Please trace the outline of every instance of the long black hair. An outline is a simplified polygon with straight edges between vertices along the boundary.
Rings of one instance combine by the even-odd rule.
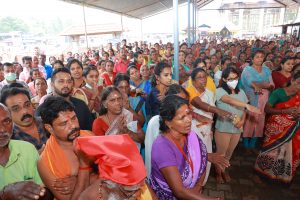
[[[171,84],[173,85],[170,85],[165,95],[167,96],[170,95],[175,95],[181,93],[179,92],[183,92],[188,98],[190,97],[188,92],[180,85],[176,84]]]
[[[276,71],[278,71],[282,70],[282,65],[283,65],[289,60],[293,60],[296,58],[287,56],[285,57],[283,57],[281,61],[280,65],[277,69]]]
[[[165,132],[170,129],[169,128],[166,124],[165,122],[167,121],[171,121],[176,115],[177,110],[182,106],[185,105],[189,105],[188,101],[176,95],[169,95],[165,97],[161,104],[160,109],[160,130],[163,132]]]
[[[160,75],[164,68],[171,68],[171,67],[168,63],[164,62],[160,62],[155,66],[154,71],[154,73],[151,78],[151,83],[152,87],[156,87],[157,83],[157,79],[156,76],[160,76]]]
[[[239,75],[240,77],[239,73],[233,64],[229,64],[231,65],[227,65],[229,66],[227,67],[222,71],[222,75],[220,80],[219,87],[224,89],[228,94],[232,94],[232,90],[229,87],[225,81],[223,81],[223,79],[227,79],[231,72],[232,73],[237,74],[239,78]],[[238,94],[240,90],[239,89],[237,86],[234,90],[236,94]]]

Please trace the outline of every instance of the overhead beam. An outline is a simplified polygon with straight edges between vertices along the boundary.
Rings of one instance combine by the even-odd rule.
[[[279,4],[284,5],[282,6],[287,7],[287,5],[277,0],[273,0]]]
[[[127,14],[128,13],[124,13],[113,10],[99,6],[94,5],[89,3],[85,3],[86,8],[87,7],[99,9],[105,11],[109,11],[109,12],[117,14],[126,16],[132,18],[139,19],[143,19],[141,18]],[[81,6],[84,1],[79,1],[81,2],[70,0],[60,0],[62,1],[70,3],[77,5],[80,5]]]
[[[199,8],[201,12],[202,11],[205,11],[216,10],[220,11],[218,10],[235,10],[246,9],[244,10],[250,9],[248,10],[253,9],[260,9],[265,8],[263,9],[278,8],[284,8],[282,7],[254,7],[244,8],[238,7],[236,8],[226,8],[212,9],[203,9]]]

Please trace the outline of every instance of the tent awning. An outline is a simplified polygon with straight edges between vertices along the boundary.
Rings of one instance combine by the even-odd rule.
[[[104,10],[107,11],[131,17],[141,19],[146,18],[167,10],[172,8],[173,2],[173,0],[61,0],[63,1],[75,4],[88,6],[91,7]],[[187,0],[178,0],[178,4],[182,4],[187,2]]]
[[[123,32],[122,27],[121,25],[115,24],[95,24],[93,25],[87,25],[86,28],[87,35],[94,35],[107,34],[118,33]],[[78,36],[85,35],[85,28],[82,24],[82,26],[73,26],[69,27],[61,33],[59,34],[62,36]]]

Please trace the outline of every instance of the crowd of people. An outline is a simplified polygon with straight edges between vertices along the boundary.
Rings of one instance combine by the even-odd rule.
[[[290,40],[279,38],[270,40],[256,40],[234,39],[230,41],[203,40],[189,46],[186,42],[180,43],[179,56],[179,80],[174,80],[174,51],[173,44],[160,42],[153,45],[142,42],[127,43],[125,39],[115,47],[108,43],[106,48],[95,49],[82,53],[69,52],[58,56],[50,56],[47,63],[46,54],[36,47],[32,55],[25,55],[20,62],[6,62],[0,64],[0,199],[57,199],[61,200],[114,199],[188,199],[192,200],[221,199],[221,197],[210,197],[201,193],[213,168],[216,173],[216,181],[220,184],[232,181],[229,172],[231,158],[240,140],[246,156],[251,154],[257,157],[254,167],[257,177],[285,184],[290,184],[300,162],[300,52],[296,51],[300,44],[299,40]]]

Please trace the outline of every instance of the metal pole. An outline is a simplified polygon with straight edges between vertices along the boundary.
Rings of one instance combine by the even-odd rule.
[[[141,41],[143,41],[143,23],[142,19],[140,20],[141,24]]]
[[[87,35],[86,20],[85,11],[85,7],[84,3],[82,4],[83,8],[83,12],[84,24],[85,36],[86,44],[86,48],[89,48]]]
[[[190,34],[191,25],[190,27],[190,0],[188,0],[188,47],[192,46],[191,45]]]
[[[197,39],[197,1],[195,0],[195,38],[194,43],[196,43]]]
[[[179,41],[178,20],[178,0],[173,0],[173,18],[174,22],[173,27],[174,47],[174,67],[173,76],[175,80],[179,81]]]
[[[195,3],[194,5],[195,0],[192,0],[193,9],[192,14],[192,25],[193,23],[192,28],[192,43],[194,43],[194,32],[195,22],[194,13],[195,15],[194,11],[194,7]]]
[[[196,28],[197,30],[196,23],[196,5],[197,1],[195,0],[194,1],[194,5],[193,9],[194,7],[193,13],[194,11],[194,28],[193,41],[195,45],[196,42]]]

